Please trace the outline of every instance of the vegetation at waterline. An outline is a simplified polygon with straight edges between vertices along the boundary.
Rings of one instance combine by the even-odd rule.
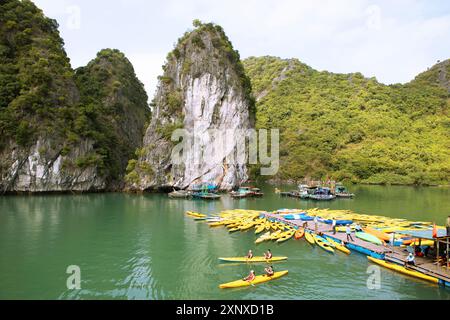
[[[257,98],[257,128],[280,128],[280,170],[276,178],[283,180],[300,180],[305,177],[314,178],[326,178],[376,184],[420,184],[425,185],[450,184],[450,119],[448,114],[450,99],[449,88],[444,85],[450,77],[448,61],[420,75],[413,81],[404,85],[397,84],[388,86],[380,83],[374,78],[367,79],[361,73],[347,74],[336,74],[328,72],[319,72],[295,59],[285,60],[273,57],[251,57],[243,62],[252,81],[254,93]]]

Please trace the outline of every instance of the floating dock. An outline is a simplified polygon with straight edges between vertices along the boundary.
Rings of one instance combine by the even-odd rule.
[[[302,227],[305,225],[307,230],[314,232],[321,233],[327,238],[331,238],[339,243],[344,241],[348,249],[361,253],[367,256],[371,256],[378,259],[384,259],[386,253],[392,251],[389,247],[381,245],[374,244],[360,239],[355,236],[354,231],[352,234],[353,241],[347,241],[346,233],[338,232],[334,235],[331,225],[321,222],[317,222],[317,231],[314,221],[288,220],[284,218],[278,214],[269,213],[265,213],[265,218],[274,221],[278,221],[290,226],[297,227]]]
[[[325,238],[331,238],[338,242],[344,241],[347,248],[353,251],[359,252],[359,253],[389,262],[403,265],[409,252],[403,247],[393,247],[389,245],[379,245],[364,241],[356,237],[353,231],[351,235],[353,240],[347,241],[347,237],[346,233],[340,232],[333,233],[332,226],[319,221],[317,225],[312,221],[288,220],[279,214],[269,213],[264,213],[265,218],[271,221],[278,221],[296,228],[305,226],[307,230],[323,234]],[[450,269],[445,267],[439,266],[434,262],[432,258],[426,258],[416,257],[416,266],[409,266],[409,268],[435,278],[439,279],[439,284],[450,288]]]

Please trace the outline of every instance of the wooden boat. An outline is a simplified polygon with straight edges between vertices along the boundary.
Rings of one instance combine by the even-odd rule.
[[[353,198],[354,196],[354,194],[349,192],[348,191],[345,186],[341,185],[337,185],[335,188],[335,193],[336,197],[343,198]]]
[[[221,196],[217,194],[206,192],[197,192],[192,194],[193,198],[207,200],[216,200],[220,199]]]

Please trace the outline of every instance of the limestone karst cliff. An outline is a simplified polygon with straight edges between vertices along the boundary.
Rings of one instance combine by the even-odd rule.
[[[218,144],[208,139],[207,130],[216,129],[222,132],[240,129],[245,130],[254,127],[254,101],[251,91],[251,84],[244,71],[238,52],[234,50],[231,43],[220,26],[212,24],[202,24],[197,22],[193,31],[187,33],[181,38],[173,51],[168,55],[163,75],[159,77],[159,86],[152,103],[153,116],[144,138],[144,145],[137,160],[130,161],[127,178],[130,189],[143,190],[174,187],[184,189],[200,183],[213,183],[223,190],[231,189],[247,180],[248,172],[246,164],[232,158],[237,149],[236,142],[227,143],[221,153],[214,153]],[[175,143],[171,141],[171,135],[178,127],[196,135],[197,149],[184,150],[184,160],[180,163],[174,163],[171,158],[171,152]],[[199,152],[204,156],[198,161]]]
[[[97,191],[121,188],[126,165],[131,154],[141,143],[143,128],[149,116],[150,111],[147,105],[147,96],[131,65],[121,53],[113,50],[102,51],[97,58],[86,67],[74,73],[64,49],[64,43],[59,35],[57,21],[47,18],[31,1],[5,0],[0,5],[0,178],[0,192],[32,192]]]

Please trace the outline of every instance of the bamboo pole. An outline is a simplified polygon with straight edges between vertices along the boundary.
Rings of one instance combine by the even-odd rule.
[[[446,251],[447,255],[447,271],[450,263],[448,261],[448,239],[449,239],[447,236],[447,253]]]

